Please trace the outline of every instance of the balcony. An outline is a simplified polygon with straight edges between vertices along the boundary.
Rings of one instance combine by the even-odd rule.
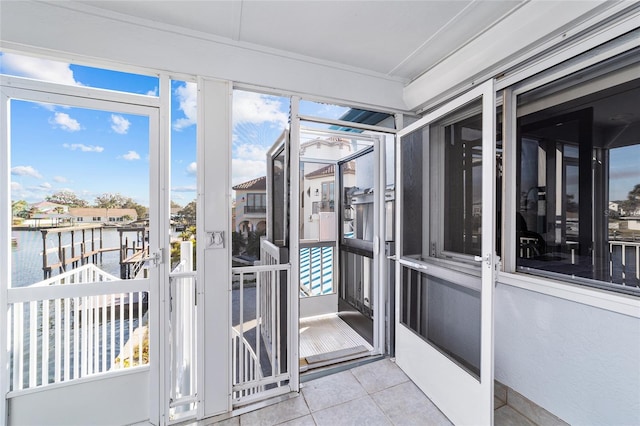
[[[262,205],[263,206],[257,205],[259,206],[244,206],[244,214],[266,214],[266,206]]]

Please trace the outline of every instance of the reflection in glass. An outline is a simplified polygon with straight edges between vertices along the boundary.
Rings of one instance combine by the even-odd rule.
[[[603,90],[590,92],[589,78],[581,80],[581,93],[589,93],[577,98],[564,94],[558,95],[553,87],[543,87],[519,96],[519,111],[527,111],[518,118],[518,163],[517,190],[520,198],[516,215],[517,241],[516,263],[519,270],[531,273],[558,274],[558,278],[571,279],[588,285],[601,286],[611,283],[610,288],[634,294],[640,293],[640,270],[638,262],[640,251],[640,154],[640,118],[637,114],[637,101],[640,97],[640,79],[623,82]],[[547,99],[553,95],[555,105],[549,106]],[[617,80],[614,73],[609,77],[612,82]]]

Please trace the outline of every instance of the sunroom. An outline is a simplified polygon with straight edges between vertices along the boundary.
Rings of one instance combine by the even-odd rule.
[[[454,424],[504,424],[506,406],[533,424],[640,424],[640,12],[637,2],[368,2],[243,2],[3,1],[0,5],[0,153],[0,304],[3,310],[0,343],[3,424],[206,424],[237,421],[242,415],[298,397],[314,379],[381,362],[393,364]],[[80,209],[98,212],[82,221],[65,220],[63,212]],[[55,223],[37,222],[41,203],[49,203]],[[409,420],[386,413],[386,422],[400,424]],[[305,420],[323,424],[313,408]]]

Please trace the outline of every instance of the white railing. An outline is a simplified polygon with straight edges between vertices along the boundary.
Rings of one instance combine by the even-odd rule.
[[[271,350],[277,331],[275,327],[277,314],[273,308],[272,300],[279,300],[280,296],[278,286],[271,285],[271,275],[263,273],[261,277],[263,283],[259,301],[260,305],[260,311],[262,314],[262,325],[261,330],[262,336],[266,344],[265,347],[269,358],[278,357],[277,351],[274,355]],[[264,238],[261,238],[261,246],[260,265],[280,265],[285,260],[281,258],[281,248],[275,245]]]
[[[244,384],[256,382],[263,378],[261,370],[259,366],[260,362],[255,351],[245,337],[241,337],[240,333],[236,328],[232,328],[232,361],[234,364],[233,370],[234,374],[234,386],[239,387],[234,393],[234,398],[238,399],[252,395],[264,390],[264,386],[247,386],[240,388],[239,384]]]
[[[233,282],[238,284],[233,291],[234,320],[232,326],[232,400],[235,407],[291,391],[289,384],[290,376],[288,363],[290,359],[289,342],[291,334],[289,316],[288,297],[291,291],[290,264],[271,264],[265,265],[232,268]]]
[[[626,285],[638,286],[640,278],[640,243],[636,242],[622,241],[613,241],[609,240],[610,253],[609,268],[611,282]]]
[[[121,281],[92,264],[88,264],[27,287],[9,289],[7,293],[9,305],[8,325],[10,350],[10,391],[14,391],[70,381],[119,368],[125,368],[148,363],[148,333],[144,324],[144,307],[149,284],[145,281]],[[125,347],[127,340],[132,341]]]
[[[170,423],[182,421],[197,414],[197,368],[196,364],[197,346],[196,277],[196,273],[193,269],[193,244],[189,240],[180,244],[180,261],[170,274],[170,363],[171,385],[170,390],[169,413]]]

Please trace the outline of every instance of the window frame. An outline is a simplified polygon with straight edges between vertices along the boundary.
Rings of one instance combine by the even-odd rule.
[[[498,285],[507,285],[548,295],[592,306],[640,319],[640,296],[615,292],[615,290],[593,287],[550,276],[532,275],[516,271],[516,226],[515,213],[518,209],[516,191],[517,159],[517,97],[522,94],[541,87],[550,82],[577,73],[585,71],[595,64],[592,58],[584,54],[582,60],[569,62],[555,66],[538,75],[500,89],[497,98],[497,106],[503,105],[503,176],[502,187],[504,196],[502,202],[502,233],[501,263],[496,275]],[[634,50],[630,47],[629,50],[618,55],[611,55],[601,59],[625,62],[626,56]]]

